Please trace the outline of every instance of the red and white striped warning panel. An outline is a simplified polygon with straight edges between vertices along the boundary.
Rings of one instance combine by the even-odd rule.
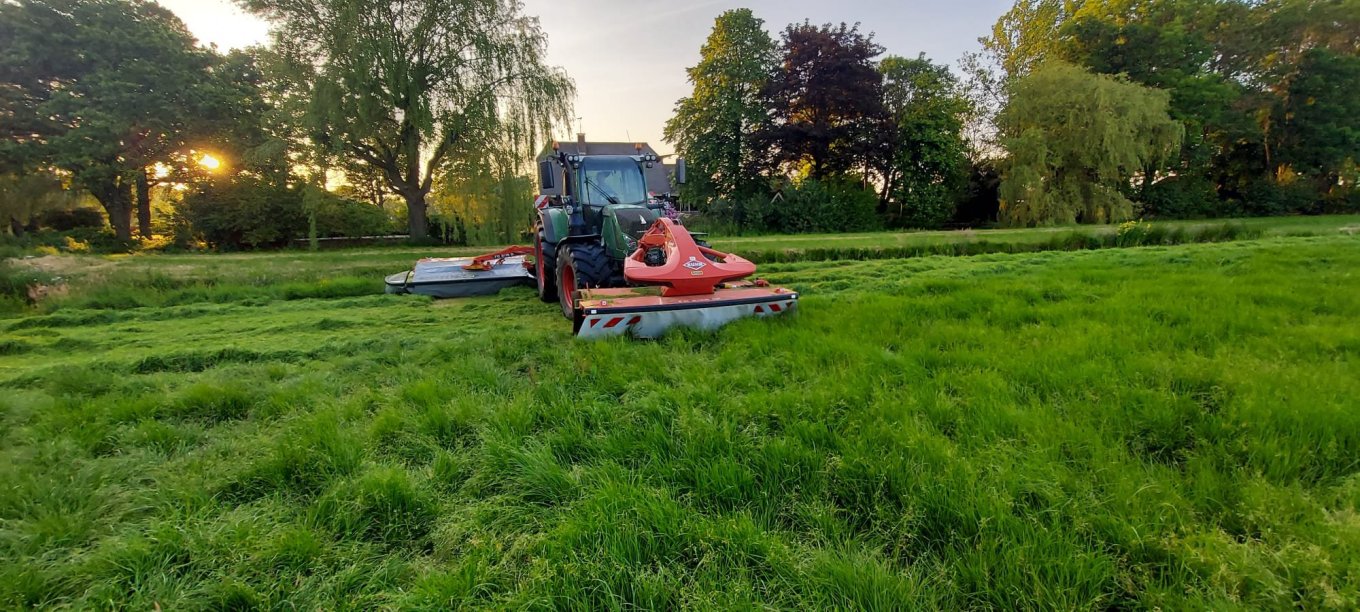
[[[739,318],[776,316],[790,312],[796,308],[798,295],[790,294],[777,301],[754,304],[711,305],[701,308],[637,312],[628,312],[623,309],[608,311],[601,309],[585,309],[576,336],[584,338],[598,338],[623,335],[645,338],[657,338],[671,328],[679,326],[710,330],[715,329]]]
[[[538,210],[542,210],[549,206],[550,197],[545,195],[541,195],[535,198],[534,206]]]

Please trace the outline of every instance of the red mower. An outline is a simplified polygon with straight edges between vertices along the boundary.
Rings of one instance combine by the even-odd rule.
[[[631,286],[619,288],[587,288],[577,290],[573,298],[573,329],[577,336],[591,338],[630,334],[635,337],[653,338],[676,326],[714,329],[745,316],[767,317],[791,312],[797,307],[798,293],[786,289],[771,287],[763,280],[745,281],[757,270],[753,263],[741,257],[699,245],[683,227],[664,217],[657,220],[638,242],[638,248],[624,263],[624,277]]]

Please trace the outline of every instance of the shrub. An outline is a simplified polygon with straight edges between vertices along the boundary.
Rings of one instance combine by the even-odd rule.
[[[1114,244],[1120,247],[1136,246],[1149,243],[1149,237],[1151,226],[1140,220],[1124,222],[1117,226]]]
[[[318,236],[325,237],[353,237],[383,234],[391,228],[391,219],[387,212],[379,208],[325,192],[320,193],[309,202],[304,189],[277,185],[249,178],[238,178],[229,182],[206,185],[187,195],[178,209],[177,241],[184,245],[196,237],[219,249],[259,248],[284,246],[292,240],[306,237],[309,231],[308,205],[315,207]]]
[[[207,184],[186,195],[178,213],[184,217],[191,232],[215,247],[226,249],[253,248],[286,245],[290,240],[307,235],[308,222],[303,205],[301,190],[241,176],[229,182]]]
[[[773,203],[766,216],[769,229],[786,233],[845,232],[870,230],[879,226],[876,210],[878,198],[872,190],[863,188],[855,181],[848,179],[809,180],[798,183],[794,188],[785,191],[783,199]]]
[[[102,229],[105,225],[104,215],[100,210],[86,207],[65,209],[53,209],[45,211],[37,219],[38,227],[64,232],[79,229]]]
[[[770,229],[767,220],[774,204],[769,193],[759,193],[727,199],[717,199],[710,202],[704,214],[698,217],[695,229],[733,234],[752,232],[764,232]]]
[[[1233,211],[1233,207],[1221,201],[1212,182],[1201,177],[1187,177],[1171,177],[1155,183],[1146,190],[1141,203],[1143,217],[1159,219],[1190,219],[1225,216]]]
[[[999,197],[1000,175],[993,162],[983,161],[971,164],[966,185],[956,208],[953,223],[966,226],[988,226],[996,223],[999,216]]]
[[[919,192],[911,194],[900,193],[896,196],[897,202],[889,207],[887,223],[894,228],[937,229],[942,227],[957,214],[958,195],[957,190],[948,185],[925,185]]]
[[[873,190],[862,187],[857,180],[846,178],[834,178],[823,180],[806,179],[772,197],[767,193],[757,193],[725,200],[714,200],[707,205],[704,214],[691,223],[691,229],[732,234],[757,233],[803,233],[864,231],[881,228],[881,221],[877,214],[878,196]]]
[[[355,237],[384,235],[392,231],[393,219],[383,208],[327,193],[317,200],[317,230],[320,237]]]
[[[1348,188],[1337,188],[1327,195],[1320,204],[1323,214],[1360,214],[1360,189],[1352,186]]]
[[[1321,211],[1319,195],[1314,187],[1304,180],[1297,180],[1282,182],[1266,179],[1262,179],[1254,182],[1247,187],[1243,207],[1245,213],[1254,216],[1274,216],[1296,214],[1316,214]]]

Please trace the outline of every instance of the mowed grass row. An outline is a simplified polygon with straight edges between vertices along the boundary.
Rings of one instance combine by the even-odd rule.
[[[8,264],[0,261],[0,317],[28,310],[20,285],[11,290],[4,285],[34,282],[57,287],[38,303],[43,310],[66,308],[106,310],[205,303],[232,303],[255,300],[355,297],[381,292],[381,277],[410,268],[416,258],[468,256],[488,252],[498,247],[386,247],[315,252],[289,251],[266,253],[206,254],[173,253],[99,256],[50,256]],[[1098,249],[1116,247],[1235,241],[1265,236],[1354,235],[1360,232],[1360,215],[1154,222],[1119,236],[1115,226],[1075,226],[1029,229],[891,232],[739,237],[710,236],[714,246],[734,252],[762,265],[808,261],[895,259],[939,255],[964,255]]]
[[[565,321],[523,289],[488,298],[441,302],[392,296],[285,298],[268,294],[144,309],[78,308],[0,321],[6,349],[0,356],[0,605],[188,609],[246,607],[443,609],[456,606],[592,609],[770,606],[784,608],[1354,608],[1360,604],[1360,278],[1360,237],[1334,236],[1138,249],[764,266],[767,277],[805,292],[800,313],[781,320],[743,321],[711,334],[681,332],[659,341],[575,342]]]

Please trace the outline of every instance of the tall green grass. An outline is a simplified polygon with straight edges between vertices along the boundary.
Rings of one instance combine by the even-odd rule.
[[[1360,378],[1359,238],[1334,236],[1142,248],[859,261],[803,261],[762,266],[765,276],[804,292],[799,313],[784,319],[741,321],[715,333],[680,331],[658,341],[576,342],[568,324],[527,290],[445,302],[375,295],[291,299],[282,286],[305,281],[283,275],[259,282],[260,293],[239,301],[189,300],[159,308],[108,308],[76,302],[0,322],[0,335],[26,348],[0,357],[0,606],[20,608],[547,608],[1352,609],[1360,605]]]

